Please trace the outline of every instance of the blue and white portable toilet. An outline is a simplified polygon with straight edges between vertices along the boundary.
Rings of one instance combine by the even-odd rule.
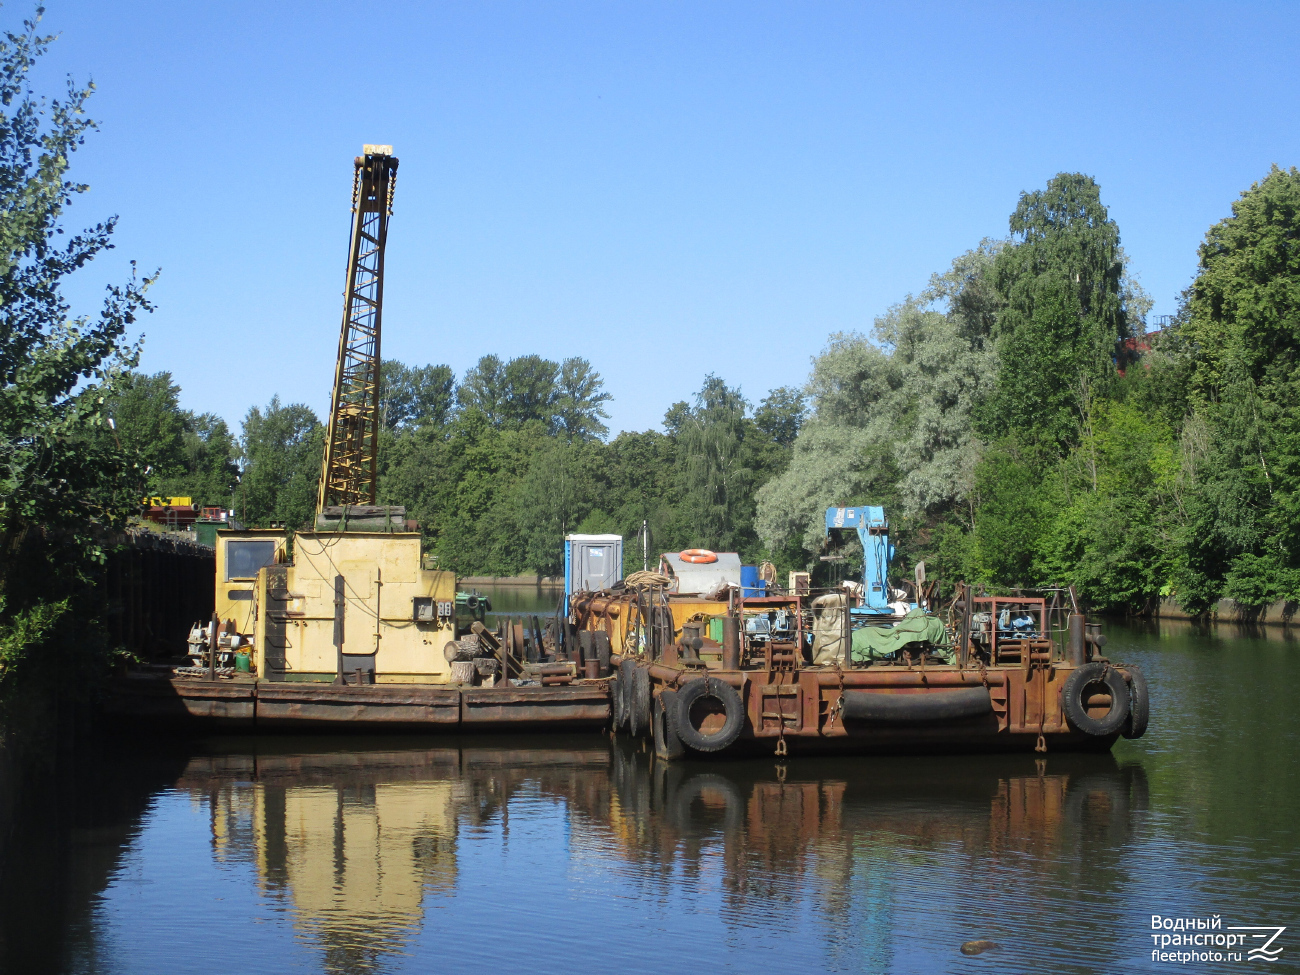
[[[613,534],[570,534],[565,537],[565,612],[569,612],[569,600],[573,593],[606,589],[622,578],[622,536]]]

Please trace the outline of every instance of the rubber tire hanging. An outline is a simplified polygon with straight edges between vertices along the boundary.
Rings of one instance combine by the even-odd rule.
[[[1147,729],[1150,711],[1148,686],[1142,671],[1136,665],[1127,665],[1123,668],[1129,679],[1129,688],[1130,710],[1129,716],[1123,727],[1122,734],[1125,739],[1140,739]]]
[[[635,666],[632,673],[632,679],[629,686],[627,700],[629,723],[629,733],[634,736],[644,736],[650,731],[651,709],[651,684],[648,666]]]
[[[1123,728],[1130,715],[1129,689],[1122,675],[1107,663],[1091,662],[1077,668],[1068,676],[1061,691],[1062,707],[1068,721],[1076,729],[1089,735],[1103,737],[1117,733]],[[1111,706],[1106,715],[1100,718],[1092,717],[1085,707],[1083,695],[1089,692],[1089,688],[1098,684],[1104,684],[1111,696]]]
[[[677,693],[675,716],[678,736],[688,747],[700,752],[710,753],[723,750],[735,742],[743,729],[745,718],[744,707],[738,692],[730,685],[716,678],[706,677],[687,682]],[[692,725],[690,718],[691,710],[697,702],[710,697],[722,704],[725,715],[724,725],[715,732],[706,735]]]
[[[632,659],[624,659],[618,669],[618,678],[616,684],[617,703],[615,712],[616,716],[615,729],[619,731],[629,730],[631,715],[631,696],[636,664]]]

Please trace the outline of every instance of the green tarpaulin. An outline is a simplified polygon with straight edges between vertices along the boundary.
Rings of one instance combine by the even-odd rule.
[[[946,645],[948,641],[944,624],[940,619],[919,608],[911,611],[895,626],[867,626],[852,631],[851,655],[853,662],[865,662],[880,657],[891,655],[911,643],[927,643],[939,646]]]

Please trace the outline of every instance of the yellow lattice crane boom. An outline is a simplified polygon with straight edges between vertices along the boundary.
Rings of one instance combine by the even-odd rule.
[[[353,215],[342,326],[318,499],[317,516],[332,506],[375,505],[377,491],[377,450],[380,418],[379,397],[380,346],[385,246],[398,161],[388,145],[366,145],[354,162]]]

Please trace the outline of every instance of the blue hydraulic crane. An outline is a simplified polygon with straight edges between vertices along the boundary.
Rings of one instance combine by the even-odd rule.
[[[890,607],[890,592],[888,584],[888,569],[895,551],[888,538],[888,523],[882,506],[862,506],[846,507],[828,507],[825,517],[827,535],[843,530],[855,529],[861,542],[864,556],[863,582],[864,590],[864,604],[852,609],[853,615],[878,616],[892,616],[896,611]]]

